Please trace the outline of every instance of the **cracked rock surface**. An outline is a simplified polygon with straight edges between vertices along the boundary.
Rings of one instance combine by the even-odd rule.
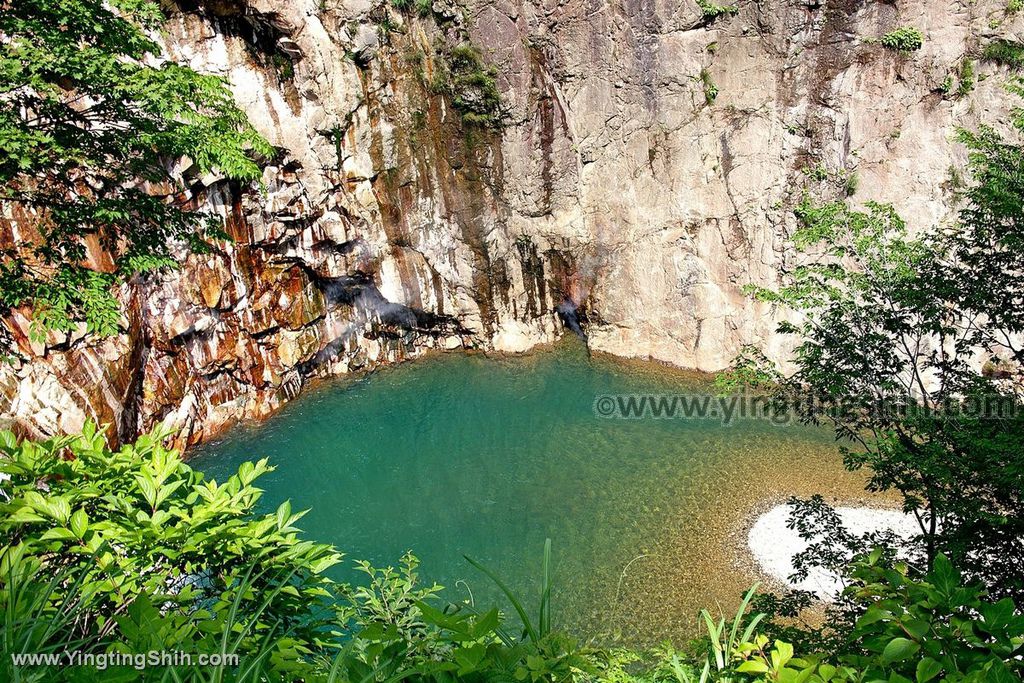
[[[998,66],[978,60],[981,45],[995,36],[1015,38],[1023,25],[995,1],[743,0],[737,13],[707,20],[693,0],[436,0],[428,18],[375,0],[200,0],[178,6],[163,36],[170,56],[203,71],[224,75],[257,128],[280,150],[257,187],[180,172],[199,203],[223,216],[232,241],[212,255],[185,255],[180,270],[136,280],[122,288],[125,314],[122,334],[102,340],[81,333],[30,344],[28,311],[14,311],[6,320],[24,357],[0,370],[0,409],[6,422],[33,436],[78,429],[87,417],[113,426],[113,439],[128,439],[162,420],[179,429],[181,445],[196,443],[238,420],[265,417],[312,379],[403,360],[433,349],[476,348],[518,352],[565,334],[564,304],[578,313],[593,349],[707,370],[724,368],[743,343],[757,343],[781,360],[788,349],[774,331],[777,313],[743,296],[743,285],[775,283],[779,268],[794,258],[785,241],[795,226],[792,209],[803,195],[893,202],[914,229],[950,219],[949,189],[965,154],[952,139],[956,127],[1000,122],[1012,104]],[[492,68],[501,100],[500,124],[468,121],[465,113],[486,100],[479,91],[459,91],[452,56],[467,43],[476,46],[482,72]],[[926,35],[922,50],[906,55],[881,47],[876,39],[899,26],[916,26]],[[978,82],[968,93],[947,92],[966,60],[973,60]]]

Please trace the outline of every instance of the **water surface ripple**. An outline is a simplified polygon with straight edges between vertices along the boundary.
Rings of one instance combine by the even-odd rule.
[[[235,428],[227,437],[198,451],[192,464],[220,481],[244,460],[267,456],[278,469],[262,480],[266,511],[291,498],[294,508],[313,508],[300,524],[310,538],[335,544],[347,557],[337,577],[353,581],[352,558],[393,565],[409,549],[422,559],[421,576],[446,586],[446,597],[459,601],[468,595],[460,579],[466,579],[478,604],[498,602],[496,590],[462,558],[466,554],[493,568],[533,604],[538,587],[543,540],[554,539],[556,621],[568,628],[634,644],[652,644],[669,637],[682,640],[694,632],[697,610],[703,606],[729,608],[757,575],[745,555],[744,528],[754,511],[789,495],[819,492],[846,501],[862,498],[862,477],[845,472],[828,431],[748,420],[725,426],[714,420],[625,420],[600,418],[593,410],[596,395],[709,392],[708,378],[651,364],[588,356],[574,339],[553,348],[518,357],[447,354],[381,370],[364,378],[337,380],[313,389],[261,425]]]

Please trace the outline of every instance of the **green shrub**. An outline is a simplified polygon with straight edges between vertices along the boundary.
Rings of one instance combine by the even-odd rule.
[[[849,197],[855,194],[859,185],[859,176],[855,171],[847,174],[844,183],[844,194]]]
[[[94,680],[97,670],[15,665],[11,654],[83,650],[98,654],[161,651],[238,654],[240,665],[220,667],[178,666],[162,671],[115,667],[104,674],[118,680],[251,681],[280,680],[383,680],[396,672],[441,680],[452,674],[501,676],[511,681],[521,672],[563,678],[590,667],[589,654],[564,634],[552,630],[550,614],[550,545],[546,545],[541,610],[535,623],[522,612],[530,637],[522,639],[503,629],[497,609],[479,615],[464,606],[439,604],[436,586],[420,586],[414,557],[405,556],[397,569],[358,564],[369,580],[355,589],[333,583],[323,573],[341,559],[333,547],[300,539],[295,523],[302,517],[286,501],[273,514],[253,514],[262,492],[253,483],[271,469],[265,460],[244,464],[224,482],[207,481],[162,444],[168,433],[159,431],[114,451],[107,448],[102,433],[88,423],[81,434],[40,441],[18,440],[9,432],[0,432],[0,472],[10,477],[0,488],[0,681]]]
[[[820,162],[812,166],[806,166],[801,170],[808,178],[816,182],[823,182],[829,179],[829,174],[828,170],[823,163]]]
[[[706,611],[702,614],[707,630],[707,654],[701,673],[700,681],[804,681],[827,683],[874,681],[948,681],[1010,683],[1021,680],[1024,664],[1019,657],[1024,647],[1024,620],[1011,600],[988,601],[980,588],[963,585],[960,575],[944,556],[939,556],[932,571],[918,577],[904,564],[887,564],[880,549],[856,560],[850,569],[851,586],[843,593],[857,611],[857,617],[841,652],[812,654],[795,652],[793,644],[761,634],[764,614],[747,614],[753,591],[749,592],[731,622],[713,620]],[[678,677],[679,682],[697,681],[696,675],[689,674]]]
[[[246,464],[224,482],[207,481],[161,443],[168,434],[158,431],[116,451],[108,450],[102,433],[88,423],[80,435],[20,442],[9,432],[0,432],[0,471],[9,476],[0,508],[0,604],[17,607],[16,594],[38,592],[39,585],[50,585],[49,595],[34,608],[35,618],[57,618],[69,603],[77,604],[75,616],[62,638],[92,645],[115,641],[149,648],[201,652],[222,644],[209,636],[210,628],[221,629],[243,610],[260,617],[239,634],[236,652],[263,650],[273,659],[288,659],[293,644],[278,637],[289,632],[292,638],[315,642],[324,623],[345,621],[333,601],[323,602],[335,589],[323,572],[341,559],[331,546],[299,540],[295,523],[304,513],[294,513],[286,501],[273,514],[251,515],[262,492],[252,484],[271,469],[265,460]],[[142,632],[139,620],[154,622]],[[0,668],[11,664],[5,651]],[[5,631],[18,630],[9,622]]]
[[[997,39],[985,46],[983,53],[983,58],[1011,68],[1016,70],[1021,69],[1024,64],[1024,45],[1018,42],[1002,39]]]
[[[970,59],[965,57],[960,66],[959,81],[957,92],[957,97],[962,97],[967,95],[973,90],[975,83],[975,77],[974,62]]]
[[[939,555],[927,575],[915,578],[907,565],[899,563],[889,566],[879,560],[881,554],[876,552],[854,565],[851,577],[854,583],[846,592],[862,609],[852,634],[853,650],[844,660],[866,674],[866,680],[927,680],[1008,682],[1021,680],[1024,664],[1019,655],[1024,651],[1024,620],[1011,599],[987,600],[981,587],[964,585],[958,572],[944,555]]]
[[[381,42],[387,42],[391,33],[397,32],[399,28],[391,14],[385,11],[381,13],[376,22],[377,23],[378,35]]]
[[[698,5],[705,20],[713,20],[724,15],[731,15],[738,12],[738,6],[733,5],[725,6],[715,4],[709,0],[698,0]]]
[[[413,10],[421,17],[430,17],[433,13],[433,4],[432,0],[389,0],[391,7],[400,12],[407,12]]]
[[[649,652],[585,648],[555,627],[552,611],[551,543],[545,543],[537,612],[532,614],[492,570],[468,560],[502,590],[520,620],[508,629],[497,609],[479,611],[469,604],[443,604],[436,585],[420,585],[415,558],[407,554],[396,569],[357,563],[367,580],[355,589],[333,584],[322,573],[340,558],[333,548],[299,539],[294,524],[301,516],[284,503],[274,514],[252,515],[261,492],[252,483],[269,469],[265,461],[245,464],[222,485],[206,481],[161,444],[164,432],[143,437],[135,444],[110,452],[93,426],[87,425],[82,435],[19,443],[9,432],[0,433],[1,470],[8,475],[0,525],[0,681],[94,681],[97,669],[15,665],[11,655],[84,649],[98,655],[160,651],[239,654],[239,664],[139,669],[123,665],[103,671],[103,679],[213,682],[314,681],[453,683],[460,681],[529,681],[533,683],[726,683],[790,681],[829,683],[882,680],[1016,681],[1023,670],[1024,620],[1009,599],[988,602],[980,589],[962,585],[959,575],[941,555],[931,572],[921,577],[877,550],[854,563],[845,599],[857,618],[837,648],[826,653],[798,652],[763,615],[750,613],[756,586],[747,593],[734,617],[716,619],[704,610],[705,648],[691,654],[666,645]]]
[[[497,70],[493,67],[485,64],[476,48],[471,43],[465,42],[454,47],[448,55],[447,80],[442,86],[449,94],[453,106],[460,114],[464,123],[471,126],[485,128],[500,128],[502,116],[501,97],[497,87]]]
[[[907,52],[919,50],[923,45],[924,36],[921,31],[913,27],[902,27],[884,35],[879,42],[885,47],[902,52]]]
[[[706,104],[711,105],[716,99],[719,93],[719,89],[712,79],[710,72],[706,69],[701,69],[700,78],[703,88]]]
[[[280,79],[285,80],[290,80],[294,78],[294,64],[288,56],[279,52],[275,52],[271,58],[272,64]]]

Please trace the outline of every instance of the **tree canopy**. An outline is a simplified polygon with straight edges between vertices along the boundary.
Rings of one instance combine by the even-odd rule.
[[[784,307],[794,314],[778,331],[797,337],[793,374],[785,375],[754,349],[747,350],[726,383],[754,384],[778,393],[779,404],[795,410],[808,422],[826,421],[835,426],[849,468],[867,468],[870,490],[901,492],[905,510],[916,515],[921,527],[921,553],[929,563],[943,551],[973,580],[982,581],[994,594],[1024,596],[1024,438],[1024,288],[1024,152],[1018,142],[984,126],[976,132],[960,131],[959,137],[969,151],[969,183],[952,197],[960,206],[955,223],[912,235],[893,206],[869,202],[860,210],[843,202],[819,203],[806,197],[796,211],[801,226],[792,239],[804,256],[799,265],[782,273],[781,288],[750,288],[756,298]],[[1014,137],[1024,129],[1024,120],[1018,110],[1013,121]]]
[[[217,172],[228,178],[251,182],[261,176],[257,157],[273,153],[269,144],[255,131],[234,101],[225,81],[166,59],[157,38],[162,17],[158,3],[147,0],[21,0],[0,3],[0,200],[4,232],[0,253],[0,303],[4,310],[27,305],[34,310],[33,337],[42,338],[49,329],[66,331],[83,321],[93,333],[110,334],[117,331],[121,314],[112,288],[135,274],[176,265],[176,249],[207,250],[213,240],[224,237],[218,218],[197,210],[182,178],[172,170],[181,159],[190,160],[198,173]]]

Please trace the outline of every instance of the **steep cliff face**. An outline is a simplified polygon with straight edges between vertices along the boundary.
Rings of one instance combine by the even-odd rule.
[[[233,240],[212,256],[187,256],[181,269],[124,286],[125,332],[107,340],[81,334],[30,344],[24,311],[8,320],[26,358],[0,370],[4,416],[24,431],[40,434],[76,429],[88,416],[113,425],[122,439],[165,419],[191,444],[240,418],[262,417],[296,394],[309,379],[414,357],[429,349],[471,347],[518,352],[558,336],[580,315],[593,348],[710,370],[724,367],[742,343],[756,342],[783,357],[772,312],[742,296],[745,283],[770,284],[787,258],[785,239],[793,227],[792,209],[804,192],[894,202],[913,226],[923,227],[948,217],[948,183],[963,159],[951,136],[956,126],[998,120],[1009,105],[994,65],[974,62],[985,39],[1021,26],[998,2],[863,2],[858,0],[741,2],[738,13],[714,17],[691,0],[528,0],[474,0],[463,6],[444,0],[401,11],[381,0],[206,0],[174,11],[164,37],[171,57],[228,78],[240,104],[281,153],[266,166],[262,187],[239,187],[180,168],[200,204],[223,215]],[[906,55],[884,48],[876,40],[898,26],[916,26],[926,35],[922,50]],[[967,63],[978,71],[976,87],[959,87]],[[496,109],[491,79],[502,97]]]

